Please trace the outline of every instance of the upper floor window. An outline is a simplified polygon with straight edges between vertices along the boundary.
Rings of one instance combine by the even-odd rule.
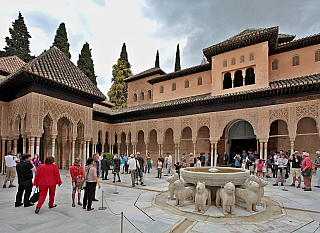
[[[223,85],[223,89],[227,89],[232,88],[232,84],[231,73],[229,72],[224,75]]]
[[[255,76],[254,69],[251,67],[247,69],[246,72],[245,81],[245,85],[250,85],[255,84]]]
[[[254,59],[254,53],[250,53],[249,57],[249,61],[253,61]]]
[[[148,90],[147,97],[149,99],[153,98],[152,97],[152,93],[151,90]]]
[[[176,83],[173,83],[172,86],[172,91],[175,91],[176,89]]]
[[[278,70],[278,60],[276,59],[277,60],[273,60],[272,63],[272,70],[275,71],[273,70]]]
[[[236,64],[236,60],[237,59],[233,58],[231,60],[231,65],[235,65]]]
[[[137,102],[137,95],[136,92],[133,96],[133,102]]]
[[[234,82],[234,87],[238,87],[243,86],[243,77],[242,72],[241,70],[237,70],[235,73]]]
[[[162,86],[160,86],[160,93],[164,93],[164,87]]]
[[[224,60],[223,63],[223,67],[227,67],[227,60]]]
[[[140,100],[144,100],[144,92],[141,92],[140,95]]]
[[[198,77],[198,85],[202,85],[202,77]]]
[[[320,49],[316,51],[315,54],[315,62],[320,61]]]
[[[185,88],[189,88],[189,80],[186,80],[185,83]]]
[[[244,63],[245,61],[245,57],[242,55],[240,58],[240,63]]]
[[[300,64],[300,56],[299,55],[295,55],[294,57],[293,55],[292,66],[299,66]]]

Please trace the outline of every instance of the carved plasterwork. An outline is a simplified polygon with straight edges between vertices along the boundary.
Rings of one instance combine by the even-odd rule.
[[[296,107],[296,120],[298,121],[303,118],[306,117],[311,117],[317,119],[318,117],[318,104],[314,103],[316,104],[309,104],[301,105]]]
[[[273,121],[278,120],[283,120],[288,123],[289,121],[289,109],[287,108],[278,108],[274,109],[270,109],[269,112],[269,123],[270,125]]]

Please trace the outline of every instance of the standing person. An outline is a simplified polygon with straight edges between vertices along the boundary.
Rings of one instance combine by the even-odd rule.
[[[289,159],[285,158],[285,154],[283,153],[282,153],[280,158],[276,161],[278,161],[278,171],[277,178],[275,184],[272,185],[274,186],[278,186],[279,181],[281,182],[281,186],[284,186],[284,182],[286,178],[287,166],[288,160]]]
[[[116,178],[116,174],[118,177],[118,181],[116,182],[121,182],[120,175],[119,176],[120,168],[120,158],[119,160],[117,153],[114,157],[113,162],[113,170],[112,172],[114,176],[113,183],[115,183]]]
[[[227,153],[225,152],[224,151],[224,156],[223,157],[225,166],[226,165],[228,164],[229,157]]]
[[[207,161],[207,165],[210,166],[211,166],[211,153],[208,153]]]
[[[235,168],[240,168],[241,160],[241,158],[239,154],[236,154],[235,158],[234,156],[235,164]]]
[[[203,167],[205,166],[205,157],[204,153],[200,153],[200,159],[202,168]]]
[[[144,161],[143,157],[140,156],[140,152],[137,152],[137,156],[136,159],[139,164],[138,168],[137,169],[137,180],[136,184],[138,185],[138,181],[140,181],[140,184],[143,186],[145,186],[143,182],[143,175]]]
[[[97,177],[99,178],[100,176],[99,163],[100,165],[99,158],[99,154],[94,154],[93,157],[94,161],[94,165],[96,169],[97,173]]]
[[[259,159],[257,165],[257,176],[258,178],[262,178],[263,169],[264,165],[264,161],[263,163],[262,159]]]
[[[16,168],[18,176],[18,182],[19,186],[18,187],[18,191],[16,195],[16,198],[15,207],[18,207],[24,204],[24,207],[27,207],[35,205],[29,201],[32,190],[32,180],[33,176],[32,171],[35,171],[35,168],[31,161],[31,155],[29,154],[24,154],[21,159],[20,163],[17,164]],[[25,191],[24,198],[24,200],[22,204],[22,196]]]
[[[242,169],[246,169],[246,160],[243,160],[241,166]],[[239,154],[239,156],[240,156],[240,155]]]
[[[85,191],[83,199],[83,209],[86,209],[87,207],[87,211],[90,211],[94,209],[93,207],[92,209],[92,203],[96,187],[97,183],[99,187],[100,190],[101,186],[97,176],[97,172],[96,167],[92,164],[94,163],[93,158],[88,158],[87,163],[87,165],[85,169],[84,176],[86,180],[86,184]]]
[[[132,155],[131,153],[129,160],[127,161],[128,167],[129,170],[131,175],[131,179],[132,187],[135,187],[136,173],[137,169],[140,165],[134,157],[133,153]]]
[[[185,154],[183,154],[181,159],[182,167],[187,167],[186,157]]]
[[[193,153],[188,154],[190,155],[189,161],[189,165],[190,167],[194,167],[195,161],[195,157],[194,159]]]
[[[48,157],[47,157],[44,164],[39,165],[34,181],[34,186],[39,186],[39,199],[38,203],[36,207],[35,213],[38,214],[46,198],[48,190],[49,190],[49,208],[53,208],[57,206],[54,202],[55,193],[57,184],[60,186],[62,183],[60,176],[58,167],[54,162],[54,157],[50,156]]]
[[[13,187],[17,187],[14,185],[13,186],[13,182],[16,176],[16,163],[21,161],[15,156],[13,156],[14,154],[12,150],[7,153],[9,154],[5,156],[6,175],[5,180],[3,186],[3,188],[6,188],[6,184],[9,180],[10,182],[9,188]]]
[[[302,172],[302,174],[304,178],[304,185],[305,183],[304,191],[311,191],[311,187],[312,169],[312,162],[310,158],[309,157],[309,153],[305,152],[303,152]]]
[[[242,156],[242,160],[246,160],[247,158],[247,154],[245,150],[243,150]]]
[[[274,156],[273,161],[274,159],[274,167],[273,174],[273,178],[276,178],[278,174],[278,160],[280,157],[280,152],[277,152]]]
[[[263,170],[262,171],[263,179],[266,180],[267,176],[266,178],[267,170],[267,164],[265,160],[263,158],[262,162],[263,160]]]
[[[148,173],[146,172],[150,173],[151,163],[151,157],[149,151],[146,156],[146,164],[145,173]]]
[[[320,188],[320,151],[318,151],[316,152],[317,158],[318,159],[316,159],[314,164],[316,169],[317,179],[317,185],[313,187]]]
[[[271,155],[269,155],[267,161],[267,173],[266,177],[268,178],[271,178],[273,169],[273,156]]]
[[[161,178],[162,174],[162,170],[163,164],[161,158],[158,158],[157,164],[157,168],[158,174],[156,178],[162,179]]]
[[[300,188],[301,186],[301,168],[302,158],[303,157],[299,156],[299,151],[295,151],[295,153],[293,153],[290,159],[290,161],[292,164],[292,168],[291,172],[293,177],[293,181],[291,185],[289,186],[295,186],[296,180],[296,176],[298,179],[298,183],[297,188]]]
[[[128,164],[128,160],[129,158],[127,154],[125,152],[124,156],[126,160],[125,165],[125,174],[128,174],[128,166],[129,168]]]
[[[248,156],[248,158],[247,163],[249,168],[250,174],[250,175],[254,175],[255,165],[255,159],[253,155],[252,154],[251,152]]]
[[[110,180],[106,177],[108,177],[108,171],[110,168],[109,162],[107,158],[106,159],[106,155],[103,155],[103,158],[101,162],[101,170],[102,180]]]
[[[196,167],[201,167],[201,164],[200,157],[197,157]]]
[[[84,175],[82,165],[81,167],[81,162],[80,158],[76,158],[74,162],[73,166],[70,167],[70,174],[72,178],[72,189],[73,187],[72,196],[72,207],[75,207],[75,195],[77,191],[78,193],[78,205],[82,206],[82,204],[80,200],[81,198],[81,190],[79,186],[79,183],[81,179],[82,179]]]
[[[181,163],[180,165],[178,161],[175,165],[174,163],[176,173],[177,173],[179,177],[180,179],[180,170],[182,166]]]
[[[35,153],[34,158],[31,159],[32,162],[35,167],[36,170],[33,172],[36,173],[36,171],[38,168],[38,167],[41,163],[40,159],[39,161],[39,156],[40,155],[36,154]]]
[[[168,158],[167,161],[167,174],[164,176],[169,176],[167,175],[172,174],[172,158],[171,154],[167,153]]]
[[[120,168],[121,174],[124,174],[125,170],[125,167],[126,159],[122,153],[120,156]]]

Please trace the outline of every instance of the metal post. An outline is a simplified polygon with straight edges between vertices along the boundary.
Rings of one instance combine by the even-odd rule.
[[[121,213],[121,231],[119,232],[123,233],[123,210]]]
[[[102,189],[102,206],[97,209],[102,210],[104,210],[108,208],[103,206],[104,195],[104,191]]]
[[[113,193],[114,194],[119,194],[119,192],[117,190],[117,182],[115,182],[115,189]]]

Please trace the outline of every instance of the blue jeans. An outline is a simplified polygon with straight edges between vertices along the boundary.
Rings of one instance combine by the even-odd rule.
[[[145,172],[146,174],[147,172],[150,173],[151,163],[147,163],[146,165]]]
[[[320,186],[320,167],[318,168],[317,168],[316,172],[317,176],[317,180],[318,184],[316,185]]]
[[[108,170],[102,170],[102,179],[107,179],[108,175]]]

